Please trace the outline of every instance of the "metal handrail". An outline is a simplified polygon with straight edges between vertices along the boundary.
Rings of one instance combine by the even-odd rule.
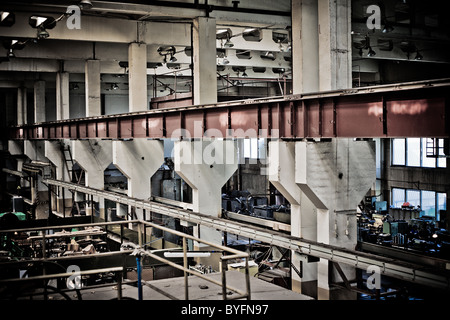
[[[135,250],[129,253],[138,257],[145,255],[178,269],[184,271],[185,283],[185,298],[187,301],[189,296],[188,289],[188,279],[187,275],[191,274],[222,287],[223,295],[223,299],[227,300],[227,290],[233,291],[239,294],[239,298],[251,299],[250,287],[249,264],[248,265],[249,254],[235,249],[213,243],[172,229],[150,222],[142,220],[130,220],[126,221],[102,222],[52,226],[8,229],[4,230],[0,230],[0,233],[28,232],[33,231],[44,231],[39,239],[43,241],[44,260],[46,260],[45,247],[46,238],[45,233],[46,230],[73,228],[131,224],[137,224],[138,228],[138,245],[135,244]],[[186,238],[217,249],[222,252],[227,252],[231,254],[221,256],[222,276],[221,282],[189,269],[187,263],[187,251]],[[154,253],[160,250],[147,251],[143,249],[143,234],[146,227],[156,228],[169,233],[182,237],[183,245],[183,267]],[[245,259],[245,266],[246,286],[244,291],[227,285],[226,281],[227,261],[231,259]],[[9,279],[1,280],[0,283],[15,281],[43,280],[70,276],[74,273],[62,273],[60,274],[54,274],[29,277],[25,279]],[[89,274],[113,270],[112,269],[101,269],[81,271],[81,274]],[[32,262],[42,261],[40,259],[29,261]],[[143,297],[139,290],[139,298]],[[58,258],[54,258],[51,260],[58,260]],[[137,289],[141,290],[139,284]]]
[[[140,208],[176,218],[182,220],[227,232],[240,235],[291,250],[316,257],[353,266],[360,269],[366,269],[370,266],[376,266],[380,267],[384,275],[408,281],[448,290],[450,288],[449,275],[436,273],[431,270],[426,270],[421,266],[396,259],[391,259],[354,250],[346,249],[293,236],[255,226],[251,226],[238,222],[219,218],[184,209],[155,202],[133,198],[123,195],[111,192],[78,185],[58,180],[47,180],[48,184],[55,185],[98,196],[102,198]]]

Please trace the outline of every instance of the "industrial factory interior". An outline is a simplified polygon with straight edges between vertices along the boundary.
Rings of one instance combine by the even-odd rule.
[[[450,210],[445,203],[450,191],[450,23],[445,1],[393,0],[146,0],[1,0],[0,13],[0,300],[55,300],[238,301],[246,307],[214,311],[265,315],[268,306],[250,301],[400,301],[432,301],[450,297]],[[213,316],[213,309],[196,309],[191,305],[178,314]]]

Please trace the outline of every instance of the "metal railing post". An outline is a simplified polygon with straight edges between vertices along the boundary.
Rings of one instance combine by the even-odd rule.
[[[116,272],[117,282],[117,288],[118,300],[121,300],[122,298],[122,272]]]
[[[226,278],[226,274],[227,260],[223,260],[222,258],[221,262],[222,276],[222,290],[223,300],[227,300],[227,295]]]
[[[251,300],[250,282],[249,265],[249,259],[247,256],[245,259],[245,272],[246,284],[246,288],[247,300]]]
[[[184,273],[185,294],[185,300],[189,300],[188,285],[188,274],[186,271],[187,267],[188,269],[187,258],[187,249],[186,238],[184,237],[182,238],[183,254],[183,265],[185,270]]]

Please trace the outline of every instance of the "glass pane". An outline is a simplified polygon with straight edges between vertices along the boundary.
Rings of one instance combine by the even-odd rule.
[[[422,191],[422,205],[421,207],[424,212],[424,215],[434,217],[436,213],[436,193],[432,191]]]
[[[405,139],[393,139],[392,146],[392,164],[395,165],[405,165]]]
[[[258,158],[260,159],[264,159],[266,158],[266,154],[265,139],[263,138],[259,138],[258,141]]]
[[[446,210],[446,194],[444,193],[437,193],[438,206],[438,210]]]
[[[258,157],[258,139],[256,138],[251,138],[250,141],[250,158],[255,159],[259,158]]]
[[[437,213],[438,213],[436,217],[439,221],[440,217],[439,210],[446,210],[446,193],[437,193],[437,200],[438,208]]]
[[[426,156],[426,150],[427,140],[426,138],[422,138],[422,144],[424,149],[422,153],[422,165],[423,167],[427,167],[434,168],[436,163],[436,158]]]
[[[392,199],[391,203],[394,208],[401,208],[402,205],[405,201],[405,191],[404,189],[394,188],[392,190]]]
[[[421,149],[420,142],[420,138],[408,138],[407,141],[407,166],[421,167],[420,166],[420,147]]]
[[[244,140],[244,147],[243,145],[244,153],[244,157],[246,158],[250,158],[250,154],[251,150],[250,145],[250,139],[246,138]]]
[[[407,190],[406,193],[406,201],[409,202],[410,205],[415,207],[420,206],[420,191],[418,190]]]
[[[439,139],[439,154],[440,156],[444,156],[444,141],[443,139]],[[446,168],[446,158],[444,157],[439,157],[438,160],[438,167],[445,168]]]

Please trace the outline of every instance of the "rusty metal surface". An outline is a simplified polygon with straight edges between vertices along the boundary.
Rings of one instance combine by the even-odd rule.
[[[10,139],[120,139],[143,138],[201,138],[207,136],[212,137],[259,137],[293,139],[304,138],[325,138],[342,137],[351,138],[400,137],[426,137],[445,138],[449,136],[448,120],[449,110],[450,79],[439,80],[345,90],[259,99],[242,100],[208,105],[166,108],[141,112],[50,122],[10,128]]]

